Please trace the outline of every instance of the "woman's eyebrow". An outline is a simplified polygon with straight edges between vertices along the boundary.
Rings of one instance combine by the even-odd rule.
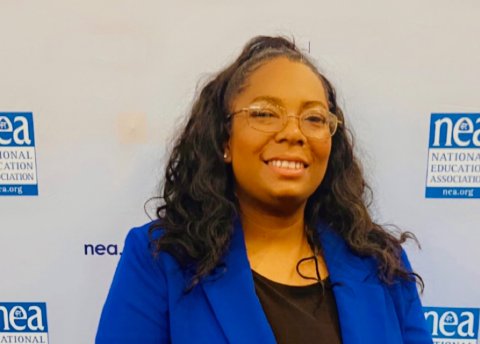
[[[282,99],[276,97],[270,96],[259,96],[254,98],[251,102],[264,101],[266,101],[282,107],[284,107],[284,103],[283,103]],[[305,108],[315,106],[320,106],[324,108],[327,108],[325,104],[322,102],[318,100],[312,100],[308,101],[304,101],[301,105],[301,108]]]

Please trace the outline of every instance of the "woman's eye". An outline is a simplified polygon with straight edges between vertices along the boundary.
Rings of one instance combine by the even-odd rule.
[[[270,111],[264,110],[254,110],[256,111],[251,111],[251,112],[250,116],[254,118],[274,118],[279,116],[275,113]]]
[[[318,114],[310,114],[305,117],[305,119],[306,121],[311,123],[314,124],[324,124],[327,122],[325,116]]]

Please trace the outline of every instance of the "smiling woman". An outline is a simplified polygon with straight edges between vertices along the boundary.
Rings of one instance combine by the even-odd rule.
[[[306,65],[282,57],[273,59],[259,67],[248,79],[249,86],[232,100],[232,109],[261,107],[265,109],[279,107],[286,110],[265,112],[276,120],[258,119],[258,112],[248,112],[248,116],[233,116],[231,135],[225,147],[226,162],[231,163],[235,180],[235,189],[240,208],[245,212],[247,207],[259,210],[269,208],[275,203],[274,214],[294,211],[303,220],[304,207],[307,200],[319,186],[324,177],[331,148],[331,135],[327,121],[327,103],[326,94],[321,81]],[[306,108],[304,104],[317,104]],[[318,124],[317,119],[323,120],[323,124]],[[286,112],[292,115],[287,117]]]
[[[423,286],[422,278],[413,272],[401,244],[415,235],[405,231],[397,237],[372,221],[367,207],[369,190],[353,152],[351,136],[331,84],[293,42],[285,38],[258,36],[249,41],[236,61],[213,77],[203,88],[194,104],[186,126],[177,140],[168,162],[157,220],[130,231],[101,317],[97,335],[97,343],[373,343],[431,343],[415,282]]]

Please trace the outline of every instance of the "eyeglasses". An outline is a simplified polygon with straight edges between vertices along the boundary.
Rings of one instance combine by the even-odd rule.
[[[333,136],[337,130],[338,124],[342,123],[337,116],[326,109],[317,107],[304,110],[299,116],[291,115],[287,115],[286,110],[282,107],[271,105],[264,105],[260,106],[253,106],[241,109],[231,113],[226,117],[229,119],[236,115],[247,114],[247,124],[252,128],[264,132],[271,133],[275,133],[284,129],[287,125],[288,117],[294,117],[299,119],[299,128],[306,137],[317,139],[326,139]]]

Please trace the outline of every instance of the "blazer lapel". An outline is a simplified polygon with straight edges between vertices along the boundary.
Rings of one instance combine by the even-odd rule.
[[[384,290],[376,275],[376,266],[372,258],[362,258],[352,253],[341,236],[321,221],[317,229],[319,234],[324,256],[329,273],[337,306],[343,344],[356,344],[397,343],[391,333],[387,333],[387,321],[389,320],[385,300]],[[210,277],[203,280],[201,284],[216,316],[227,338],[229,343],[253,343],[272,344],[276,343],[275,338],[255,291],[252,275],[246,252],[242,228],[238,219],[235,223],[230,247],[225,256],[225,268],[216,270]]]
[[[324,223],[320,223],[318,229],[324,256],[329,273],[336,301],[343,344],[366,343],[370,344],[381,343],[396,343],[394,334],[386,332],[389,327],[386,323],[389,319],[385,302],[386,298],[385,292],[376,275],[376,267],[373,258],[363,258],[356,255],[349,249],[343,238]]]
[[[222,272],[221,269],[202,282],[203,288],[215,314],[227,338],[229,343],[259,343],[272,344],[276,343],[275,338],[256,293],[250,266],[247,257],[242,228],[239,221],[235,221],[234,231],[230,245],[224,260],[225,264],[225,268]]]

